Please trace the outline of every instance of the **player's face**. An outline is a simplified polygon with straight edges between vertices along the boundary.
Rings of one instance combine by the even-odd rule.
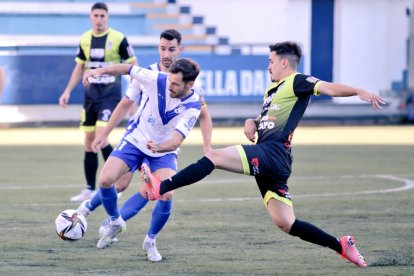
[[[282,58],[275,53],[277,52],[271,51],[269,55],[269,61],[268,70],[270,74],[270,77],[272,82],[276,82],[280,80],[284,70],[286,68],[287,64],[287,60]]]
[[[108,12],[103,9],[95,9],[91,12],[90,17],[90,19],[92,23],[93,27],[94,33],[99,34],[104,32],[107,30],[108,22]]]
[[[168,71],[168,69],[172,63],[176,61],[181,51],[181,46],[178,44],[177,39],[170,40],[172,41],[162,38],[160,40],[159,47],[158,47],[161,64],[164,68],[160,68],[164,71]]]
[[[183,76],[181,72],[177,73],[174,74],[172,72],[168,77],[170,83],[169,90],[171,98],[182,98],[186,97],[189,93],[190,90],[194,83],[195,82],[191,81],[187,83],[185,83],[182,79]]]

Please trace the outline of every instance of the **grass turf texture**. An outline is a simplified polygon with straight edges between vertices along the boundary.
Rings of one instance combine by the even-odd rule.
[[[414,157],[412,146],[294,146],[294,170],[290,183],[297,217],[316,224],[337,237],[350,233],[356,236],[357,244],[370,266],[365,269],[361,269],[343,260],[332,251],[284,234],[273,226],[261,200],[253,178],[220,171],[216,171],[202,182],[176,191],[173,212],[169,222],[158,238],[158,248],[165,259],[160,263],[154,264],[147,261],[141,247],[149,222],[154,203],[149,203],[142,212],[127,223],[129,231],[119,236],[120,242],[108,249],[100,250],[96,248],[98,227],[105,217],[104,210],[100,208],[88,218],[88,232],[82,240],[75,242],[63,242],[54,232],[54,220],[59,212],[68,208],[76,208],[77,204],[69,202],[69,197],[83,189],[82,148],[78,146],[1,146],[0,187],[1,224],[0,249],[0,275],[67,275],[80,273],[84,274],[141,275],[209,275],[412,275],[414,271],[414,189],[400,192],[347,195],[340,194],[396,188],[403,186],[402,182],[377,177],[376,175],[391,175],[403,178],[414,179],[413,167]],[[201,151],[199,146],[186,146],[182,150],[179,162],[181,168],[198,157]],[[136,190],[140,179],[136,175],[132,184],[120,200],[120,204]],[[323,197],[327,193],[337,194],[327,197]]]

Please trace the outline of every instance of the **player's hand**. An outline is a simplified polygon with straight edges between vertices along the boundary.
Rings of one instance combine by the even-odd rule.
[[[244,129],[244,133],[249,141],[253,142],[253,143],[255,142],[257,129],[256,123],[254,119],[247,119],[245,122]]]
[[[155,144],[152,140],[148,140],[147,143],[147,149],[153,152],[154,153],[156,153],[158,149],[157,144]]]
[[[103,135],[96,137],[92,143],[91,147],[93,152],[96,153],[97,153],[101,150],[102,146],[106,146],[108,143],[108,141],[107,136]]]
[[[364,91],[363,91],[358,94],[358,95],[361,100],[371,103],[372,107],[375,109],[379,109],[383,108],[380,106],[383,105],[386,103],[384,99],[379,96],[375,94]]]
[[[62,108],[66,108],[69,101],[70,95],[70,94],[65,91],[66,92],[63,92],[61,96],[59,98],[59,104]]]
[[[89,84],[90,82],[90,78],[96,79],[100,77],[102,74],[101,68],[96,68],[98,69],[93,69],[85,71],[82,82],[85,86]]]

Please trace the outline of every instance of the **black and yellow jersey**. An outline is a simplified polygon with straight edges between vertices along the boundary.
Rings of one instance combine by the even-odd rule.
[[[132,48],[123,34],[113,29],[109,28],[107,31],[99,35],[93,34],[92,30],[85,32],[81,37],[80,43],[75,61],[78,63],[84,64],[85,70],[98,68],[120,63],[123,61],[127,63],[131,63],[136,59]],[[121,100],[121,81],[120,76],[103,75],[98,79],[90,80],[90,85],[85,87],[85,101],[98,102],[109,100]]]
[[[306,75],[298,73],[294,73],[286,78],[271,84],[266,90],[264,97],[264,101],[260,118],[260,122],[258,126],[258,143],[271,141],[284,143],[287,148],[290,148],[290,143],[294,131],[302,117],[308,105],[311,95],[319,95],[317,89],[320,83],[319,79]]]

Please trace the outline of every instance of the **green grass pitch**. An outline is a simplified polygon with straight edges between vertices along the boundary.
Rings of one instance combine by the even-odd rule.
[[[147,261],[141,246],[149,224],[153,203],[149,203],[142,212],[127,223],[128,231],[119,236],[119,242],[109,249],[101,250],[96,248],[97,232],[105,214],[101,207],[88,218],[88,231],[82,240],[75,242],[65,242],[54,233],[54,221],[59,212],[65,209],[76,208],[77,204],[68,201],[71,196],[83,189],[82,146],[0,146],[0,205],[1,209],[0,262],[0,275],[70,275],[74,274],[107,275],[414,275],[414,191],[412,187],[414,179],[414,151],[412,146],[327,145],[313,146],[302,145],[293,147],[294,159],[293,173],[289,183],[297,217],[315,224],[337,237],[347,234],[355,235],[358,247],[367,260],[369,267],[361,269],[342,259],[332,251],[284,234],[273,225],[265,209],[253,178],[216,170],[201,182],[176,191],[173,212],[168,223],[158,238],[158,248],[164,259],[161,263],[151,263]],[[183,146],[179,161],[180,168],[201,157],[201,146]],[[136,175],[132,184],[120,199],[120,204],[137,190],[141,178]]]

